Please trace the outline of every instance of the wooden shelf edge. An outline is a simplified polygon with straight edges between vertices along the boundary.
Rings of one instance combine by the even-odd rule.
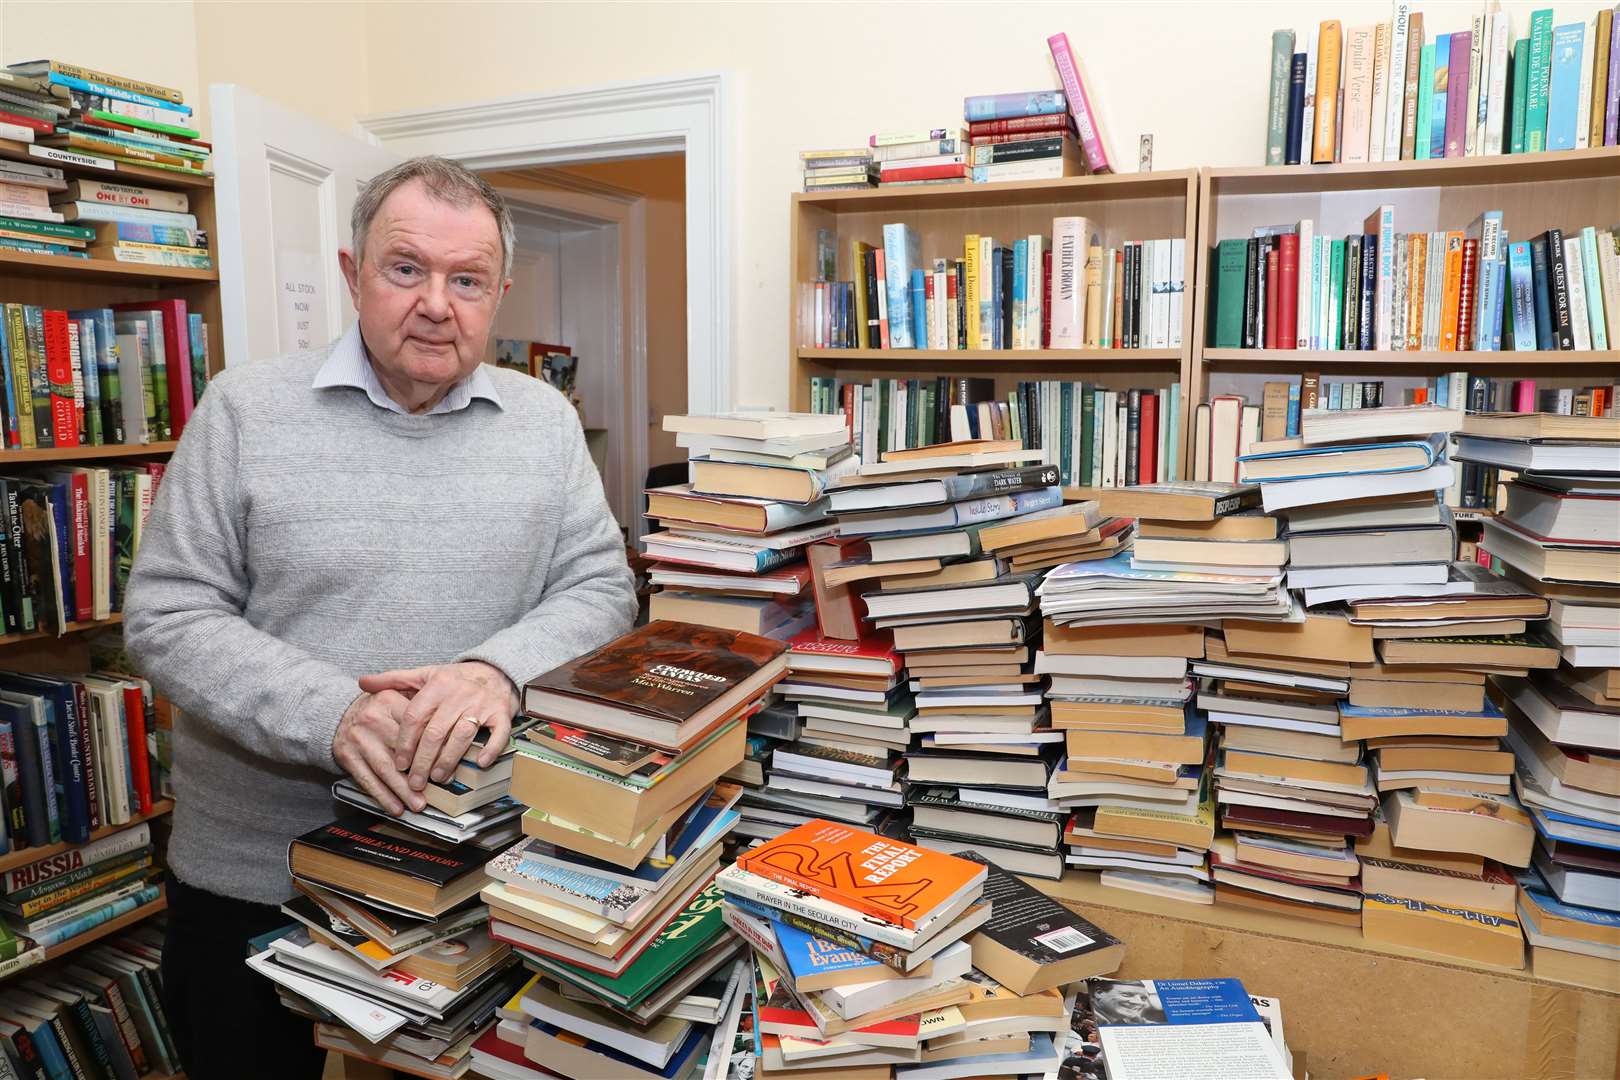
[[[1546,365],[1567,366],[1600,366],[1620,363],[1620,350],[1563,351],[1559,350],[1517,351],[1472,351],[1308,350],[1205,348],[1201,354],[1204,364],[1232,365],[1288,363],[1309,366],[1368,366],[1406,364],[1417,365],[1446,365],[1459,369],[1485,365],[1524,366]]]
[[[137,177],[160,185],[165,184],[196,188],[211,188],[215,185],[213,173],[193,175],[117,161],[111,169],[90,165],[69,163],[36,156],[30,153],[27,144],[14,140],[0,138],[0,157],[21,161],[36,165],[48,165],[61,168],[70,176],[82,173],[94,177],[118,176]]]
[[[1094,873],[1069,871],[1058,881],[1025,877],[1025,882],[1061,903],[1079,909],[1106,908],[1183,921],[1220,929],[1257,934],[1325,947],[1339,948],[1559,987],[1576,985],[1534,976],[1527,966],[1517,969],[1369,940],[1357,929],[1223,904],[1201,905],[1102,885]],[[1588,992],[1620,997],[1618,992],[1583,986],[1577,988]],[[1106,929],[1106,914],[1096,919]]]
[[[944,209],[976,204],[995,204],[1013,196],[1020,202],[1057,202],[1071,200],[1181,196],[1198,178],[1197,168],[1139,173],[1115,173],[1036,180],[975,183],[966,180],[955,184],[880,187],[822,192],[793,192],[795,203],[847,212],[866,206],[875,211],[901,201]]]
[[[0,248],[0,274],[10,268],[46,271],[55,275],[106,280],[151,280],[216,283],[220,280],[217,268],[203,269],[120,262],[102,258],[79,259],[61,255],[23,251]]]
[[[1151,362],[1181,362],[1185,349],[1074,349],[986,350],[890,349],[834,349],[799,347],[796,352],[800,359],[824,363],[842,363],[925,362],[948,361],[975,363],[993,362],[1012,368],[1025,361],[1035,364],[1064,363]]]
[[[41,847],[32,847],[16,850],[0,856],[0,874],[80,847],[85,845],[64,842]],[[169,814],[175,806],[172,799],[159,799],[154,801],[152,813],[134,816],[128,823],[104,827],[92,832],[87,843],[91,843]]]
[[[96,926],[82,933],[46,949],[40,963],[47,963],[51,961],[117,932],[150,916],[166,910],[167,904],[166,894],[161,886],[159,896],[150,902]]]
[[[64,448],[28,449],[10,449],[0,450],[0,467],[5,467],[12,463],[23,464],[55,463],[129,457],[139,457],[173,453],[179,442],[170,440],[138,444],[118,444]]]
[[[1613,170],[1620,164],[1620,146],[1523,154],[1351,164],[1205,168],[1204,173],[1211,185],[1211,194],[1296,194],[1322,190],[1365,188],[1492,184],[1567,179],[1599,178],[1616,175]]]
[[[19,643],[64,636],[121,624],[124,616],[119,612],[111,615],[106,619],[67,623],[59,635],[46,630],[38,630],[26,633],[0,635],[0,648]],[[1,864],[4,857],[0,857]]]

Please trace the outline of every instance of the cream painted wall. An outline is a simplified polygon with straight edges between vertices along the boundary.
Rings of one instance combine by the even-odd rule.
[[[874,130],[955,124],[964,94],[1056,86],[1044,37],[1063,29],[1080,55],[1110,148],[1121,169],[1135,170],[1137,136],[1152,132],[1158,169],[1259,163],[1263,146],[1270,31],[1284,25],[1304,30],[1329,17],[1360,25],[1389,18],[1389,0],[1149,0],[1042,3],[549,3],[482,0],[308,4],[179,0],[171,3],[4,0],[0,4],[0,59],[55,55],[181,86],[191,101],[209,81],[230,80],[345,129],[362,115],[701,71],[728,70],[737,74],[736,208],[740,261],[736,271],[736,401],[743,404],[786,404],[788,194],[798,187],[798,150],[858,143]],[[1431,0],[1417,4],[1431,33],[1466,29],[1478,2]],[[1598,7],[1591,1],[1553,5],[1558,23],[1588,19]],[[1522,34],[1535,4],[1512,0],[1503,5]]]

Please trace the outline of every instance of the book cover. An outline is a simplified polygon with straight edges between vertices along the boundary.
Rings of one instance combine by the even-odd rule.
[[[1312,163],[1331,163],[1335,161],[1339,124],[1338,111],[1342,24],[1337,20],[1328,20],[1320,24],[1317,48],[1317,82],[1315,90],[1315,126],[1312,157]]]
[[[1069,110],[1073,117],[1089,172],[1093,174],[1104,174],[1112,172],[1102,132],[1087,95],[1079,65],[1065,32],[1048,37],[1048,44],[1065,93]]]
[[[1470,69],[1473,52],[1473,33],[1465,31],[1451,34],[1448,39],[1449,57],[1447,64],[1446,110],[1444,133],[1444,157],[1465,157],[1470,120],[1467,108],[1470,88]]]
[[[883,253],[886,276],[884,286],[889,334],[888,348],[920,348],[922,344],[914,339],[911,284],[913,270],[918,269],[920,262],[920,240],[916,232],[903,223],[883,225]]]
[[[401,874],[442,887],[469,873],[480,871],[490,853],[470,843],[452,844],[433,840],[425,835],[388,822],[357,816],[339,818],[293,840],[290,850],[301,847],[325,852],[354,862],[358,866]]]
[[[1404,66],[1404,86],[1402,101],[1399,160],[1413,160],[1417,155],[1416,133],[1419,127],[1420,92],[1425,43],[1423,16],[1421,12],[1412,12],[1408,21],[1407,42]],[[1407,6],[1401,3],[1398,8]]]
[[[1578,95],[1581,76],[1584,27],[1580,22],[1555,27],[1552,32],[1546,107],[1545,150],[1575,149],[1579,101]]]
[[[528,683],[528,688],[606,705],[678,723],[696,715],[785,653],[785,643],[741,632],[658,621],[639,628]]]
[[[1288,93],[1284,157],[1284,164],[1296,165],[1301,163],[1302,133],[1307,65],[1307,55],[1303,53],[1294,53],[1291,59]]]
[[[1075,964],[1089,965],[1094,974],[1117,969],[1126,948],[1115,936],[977,854],[969,852],[959,858],[980,864],[985,870],[984,898],[990,902],[991,918],[970,937],[974,966],[1022,997],[1083,977],[1074,974]]]
[[[738,856],[736,864],[739,868],[910,930],[928,922],[931,915],[983,881],[985,870],[961,859],[916,847],[844,825],[815,819]]]
[[[1531,14],[1525,97],[1525,135],[1523,152],[1540,152],[1547,149],[1549,90],[1553,37],[1553,9],[1540,9]]]
[[[1375,41],[1375,26],[1351,27],[1344,35],[1344,72],[1341,160],[1345,163],[1367,162],[1372,119],[1372,102]]]
[[[1041,90],[1036,91],[969,96],[964,98],[964,118],[971,123],[1001,120],[1029,116],[1046,116],[1063,113],[1069,107],[1064,92],[1056,90]]]
[[[1107,1075],[1122,1080],[1153,1075],[1159,1062],[1174,1061],[1181,1075],[1222,1076],[1236,1070],[1252,1080],[1288,1080],[1293,1076],[1275,1039],[1243,984],[1238,979],[1130,980],[1091,978],[1079,987],[1070,1023],[1071,1031],[1088,1034],[1070,1047],[1057,1072],[1059,1080],[1076,1080],[1101,1075],[1105,1059]]]
[[[1554,348],[1571,352],[1575,347],[1571,306],[1570,286],[1562,229],[1552,228],[1543,233],[1540,239],[1544,240],[1548,270],[1549,319],[1555,342]]]
[[[1288,142],[1288,125],[1290,116],[1291,72],[1293,61],[1294,34],[1292,30],[1275,30],[1272,35],[1272,44],[1267,121],[1267,138],[1265,162],[1268,166],[1285,164]]]

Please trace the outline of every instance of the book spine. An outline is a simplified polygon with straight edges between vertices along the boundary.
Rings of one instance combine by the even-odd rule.
[[[1273,31],[1267,122],[1267,136],[1265,163],[1272,166],[1285,164],[1287,155],[1292,60],[1294,35],[1290,29]]]
[[[1315,96],[1315,131],[1313,137],[1312,163],[1332,163],[1335,159],[1336,142],[1338,127],[1338,98],[1342,25],[1337,19],[1321,22],[1318,41],[1318,77]]]
[[[1460,233],[1448,233],[1446,239],[1446,256],[1440,332],[1440,350],[1453,351],[1457,349],[1458,319],[1460,304],[1463,257],[1463,240]]]
[[[1386,65],[1386,97],[1384,117],[1383,154],[1381,160],[1388,161],[1400,160],[1404,117],[1403,98],[1408,62],[1408,50],[1411,26],[1411,5],[1405,0],[1398,0],[1393,6],[1392,21],[1390,25],[1390,47]]]
[[[1586,127],[1588,148],[1603,146],[1604,118],[1606,103],[1606,81],[1608,72],[1612,23],[1614,12],[1605,7],[1595,15],[1592,30],[1592,49],[1588,51],[1591,59],[1583,72],[1584,97],[1583,102],[1587,117]]]
[[[1423,17],[1421,12],[1412,12],[1408,21],[1407,45],[1404,66],[1404,87],[1402,99],[1401,126],[1399,159],[1412,160],[1416,155],[1416,133],[1418,126],[1422,62],[1425,41],[1424,36]]]
[[[1570,289],[1563,235],[1561,229],[1549,229],[1546,233],[1546,245],[1549,270],[1549,283],[1551,304],[1550,311],[1553,331],[1556,343],[1555,348],[1566,351],[1575,349],[1571,309]]]
[[[1455,334],[1457,351],[1471,351],[1474,347],[1473,331],[1474,311],[1477,290],[1479,241],[1470,238],[1463,241],[1459,279],[1457,328]]]
[[[1067,103],[1062,92],[1054,91],[1036,91],[1024,93],[1009,93],[971,96],[964,98],[964,116],[968,122],[981,122],[1028,116],[1048,116],[1066,111]]]
[[[1387,22],[1380,22],[1374,27],[1370,113],[1370,120],[1367,161],[1380,162],[1384,160],[1384,143],[1387,121],[1388,87],[1392,25]]]
[[[1377,289],[1379,256],[1377,235],[1369,234],[1361,238],[1361,256],[1360,279],[1358,295],[1357,347],[1362,350],[1373,350],[1377,340]]]
[[[1525,121],[1525,152],[1540,152],[1547,149],[1548,121],[1548,101],[1552,55],[1553,33],[1553,10],[1545,9],[1532,12],[1531,21],[1528,80]]]
[[[903,224],[889,224],[883,226],[883,247],[886,270],[885,286],[890,348],[913,348],[918,346],[912,336],[911,293],[911,281],[913,265],[911,231]]]
[[[1286,127],[1284,143],[1284,164],[1296,165],[1301,163],[1302,130],[1307,62],[1306,53],[1294,53],[1291,58],[1286,107]]]
[[[1444,124],[1444,157],[1452,158],[1465,156],[1467,137],[1467,112],[1469,85],[1469,66],[1472,54],[1472,33],[1466,31],[1451,34],[1448,39],[1449,53],[1447,64],[1446,114]]]
[[[1606,87],[1606,96],[1603,144],[1608,147],[1620,143],[1620,12],[1616,12],[1611,19]]]
[[[1564,242],[1566,273],[1570,298],[1571,327],[1574,350],[1588,352],[1591,348],[1590,325],[1586,295],[1584,264],[1580,236],[1567,237]]]
[[[1490,13],[1482,8],[1472,19],[1470,43],[1468,97],[1464,113],[1464,156],[1475,156],[1481,153],[1483,142],[1480,135],[1483,124],[1481,105],[1485,98],[1482,77],[1489,72],[1483,65],[1487,52],[1487,35],[1489,31]]]
[[[1482,62],[1488,67],[1488,81],[1482,88],[1482,108],[1485,118],[1483,153],[1487,155],[1498,155],[1504,152],[1504,132],[1506,125],[1509,82],[1508,60],[1511,45],[1507,12],[1493,12],[1489,19],[1490,34],[1488,59]]]
[[[1066,96],[1069,110],[1073,116],[1089,172],[1093,174],[1106,174],[1112,171],[1099,126],[1092,111],[1079,69],[1066,34],[1060,33],[1048,38],[1048,44]]]
[[[1605,352],[1609,346],[1609,328],[1605,313],[1605,304],[1601,279],[1601,265],[1599,257],[1597,232],[1592,226],[1582,228],[1580,236],[1584,277],[1584,288],[1589,315],[1591,349]]]

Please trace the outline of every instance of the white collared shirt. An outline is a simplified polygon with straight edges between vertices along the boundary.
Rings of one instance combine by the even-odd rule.
[[[390,396],[377,377],[356,322],[334,345],[327,359],[317,373],[312,388],[346,387],[363,390],[374,405],[402,415],[413,415]],[[480,364],[471,374],[453,385],[440,401],[421,415],[434,415],[457,411],[467,407],[474,398],[482,398],[502,409],[503,403],[484,365]]]

